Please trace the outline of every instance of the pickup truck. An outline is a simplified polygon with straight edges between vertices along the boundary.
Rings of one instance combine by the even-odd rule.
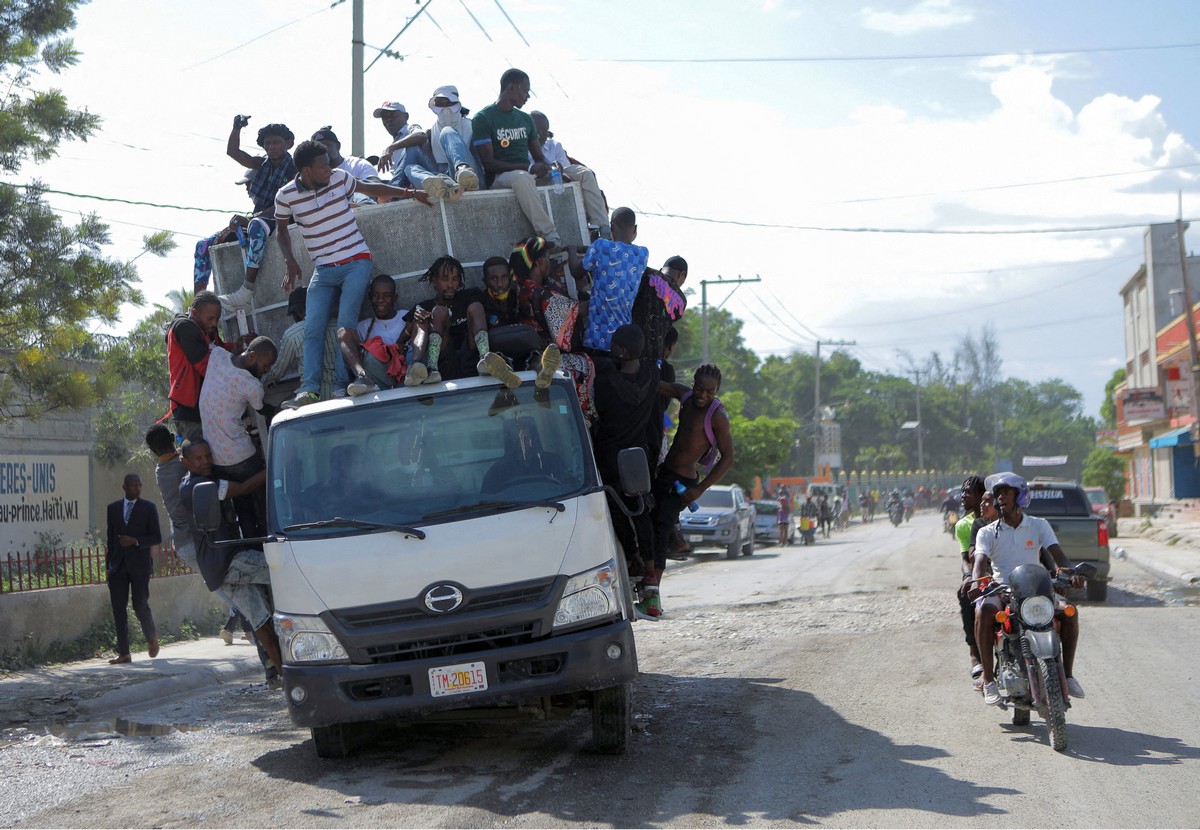
[[[1080,485],[1070,482],[1043,482],[1035,481],[1030,483],[1030,504],[1025,510],[1028,514],[1046,519],[1055,533],[1064,552],[1073,564],[1090,563],[1097,568],[1096,574],[1087,580],[1086,593],[1088,601],[1101,602],[1106,601],[1110,567],[1109,534],[1105,519],[1092,511],[1088,497]]]

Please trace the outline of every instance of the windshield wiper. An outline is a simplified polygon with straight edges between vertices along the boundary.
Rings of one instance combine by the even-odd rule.
[[[367,529],[386,529],[402,533],[423,541],[426,537],[425,532],[419,529],[406,526],[341,517],[335,517],[330,519],[294,524],[284,527],[284,532],[296,530],[342,526],[355,527]]]
[[[434,512],[422,516],[422,521],[448,516],[466,514],[490,510],[523,509],[538,507],[552,508],[558,512],[564,512],[566,508],[562,502],[551,500],[536,500],[526,501],[504,500],[479,501],[478,503]]]

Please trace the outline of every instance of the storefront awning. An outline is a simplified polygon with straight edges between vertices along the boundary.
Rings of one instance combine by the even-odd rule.
[[[1162,435],[1154,437],[1149,444],[1150,448],[1161,448],[1174,447],[1183,444],[1192,444],[1191,431],[1191,426],[1174,429]]]

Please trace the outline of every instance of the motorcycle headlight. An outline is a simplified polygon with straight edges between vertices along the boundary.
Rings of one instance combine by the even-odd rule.
[[[592,619],[610,616],[617,612],[619,605],[617,594],[618,577],[615,560],[610,560],[603,565],[576,575],[569,579],[555,614],[553,629],[559,629]]]
[[[284,663],[348,663],[349,659],[344,648],[326,625],[319,617],[313,616],[294,615],[278,612],[274,613],[274,623],[280,642],[281,655]]]
[[[1053,619],[1054,613],[1054,604],[1050,598],[1042,596],[1034,596],[1023,600],[1020,606],[1020,615],[1023,622],[1028,626],[1041,627],[1048,625]]]

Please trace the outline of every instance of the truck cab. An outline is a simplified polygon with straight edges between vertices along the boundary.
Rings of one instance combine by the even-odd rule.
[[[573,384],[562,373],[544,390],[534,388],[532,373],[522,373],[523,385],[511,391],[489,378],[475,378],[322,402],[276,416],[268,437],[268,540],[264,547],[271,575],[282,654],[285,700],[295,724],[310,727],[319,756],[342,756],[351,750],[351,724],[389,719],[565,716],[578,708],[592,709],[594,743],[603,751],[623,752],[630,732],[630,685],[637,673],[631,590]],[[643,454],[641,474],[630,477],[627,492],[646,492],[650,487]]]

